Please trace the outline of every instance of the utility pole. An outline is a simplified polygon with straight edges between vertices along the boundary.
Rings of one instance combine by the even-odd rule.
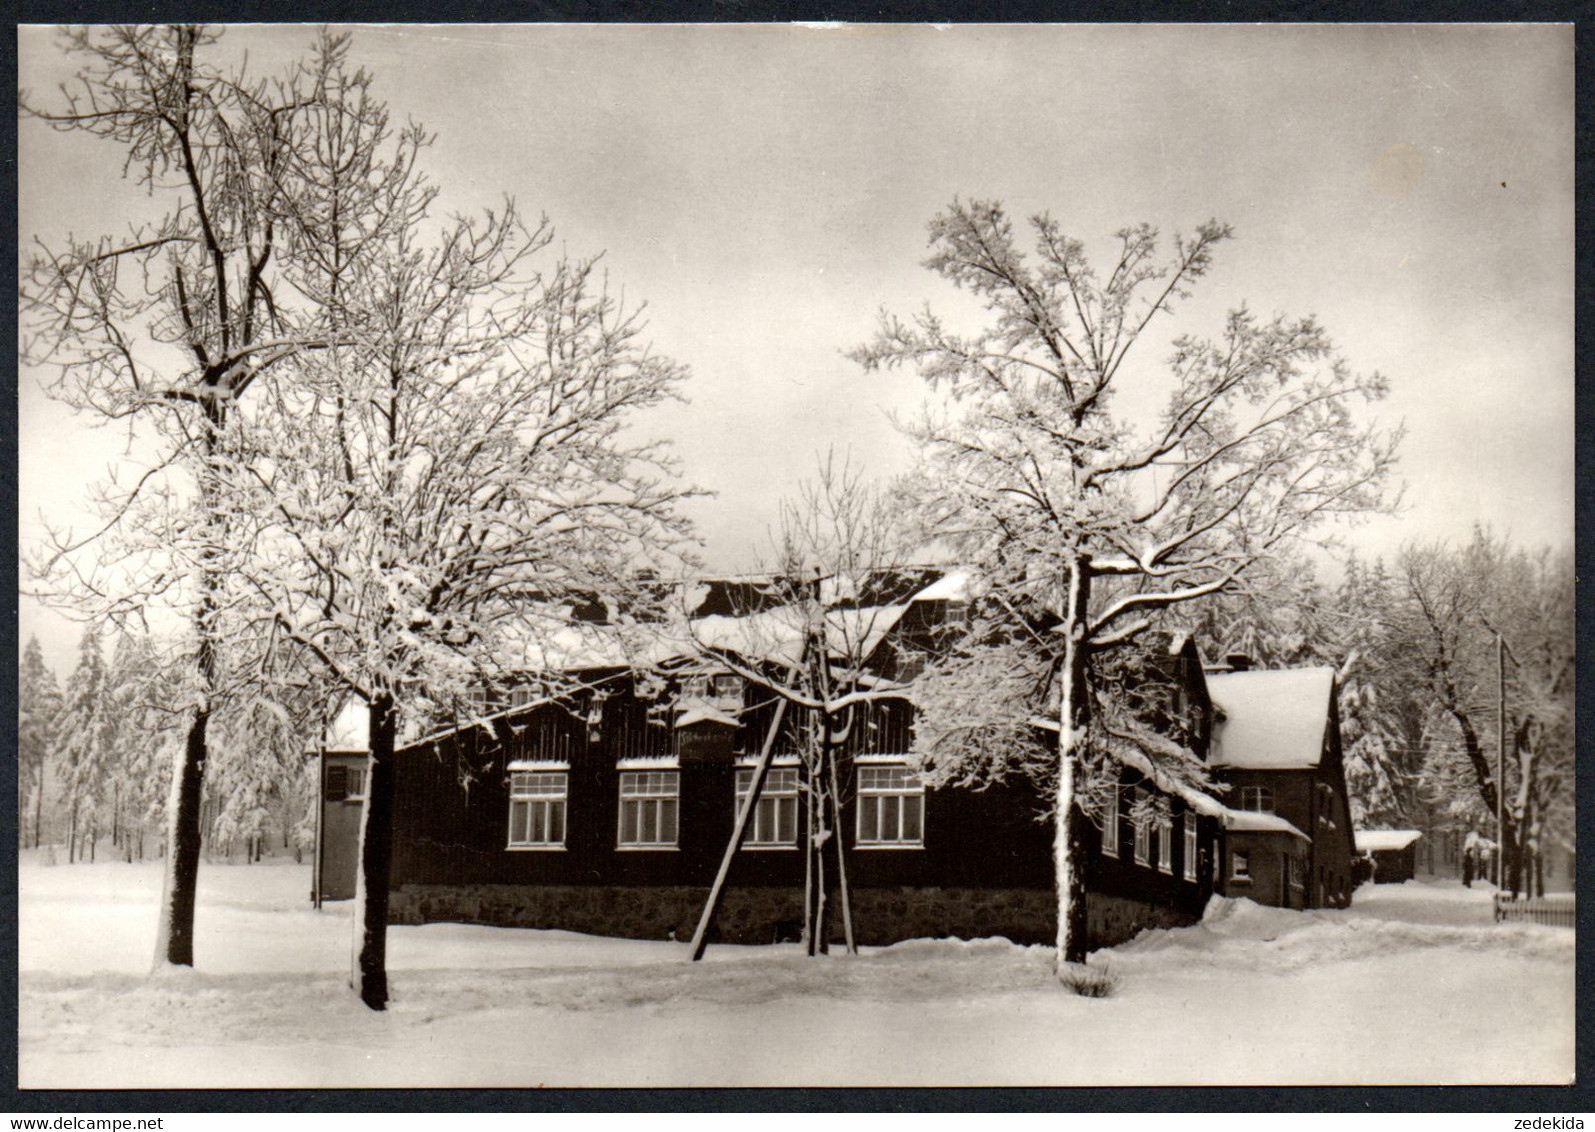
[[[1496,856],[1496,880],[1497,894],[1504,890],[1506,877],[1506,851],[1504,819],[1506,779],[1505,775],[1507,719],[1505,701],[1505,651],[1504,636],[1497,630],[1498,692],[1498,750],[1496,782],[1497,801],[1496,808],[1497,847]]]

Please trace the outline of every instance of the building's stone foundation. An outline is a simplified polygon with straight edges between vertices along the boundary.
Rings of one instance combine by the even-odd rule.
[[[398,886],[390,896],[389,917],[391,923],[459,922],[572,931],[640,939],[690,939],[708,894],[706,888],[691,886],[625,887],[604,886],[412,885]],[[1005,937],[1017,943],[1051,943],[1055,937],[1055,897],[1050,890],[929,887],[857,888],[850,895],[856,939],[862,945],[883,945],[914,938],[962,938]],[[723,895],[712,939],[727,943],[759,944],[795,939],[802,916],[801,890],[782,887],[728,887]],[[1117,896],[1091,893],[1087,901],[1088,934],[1092,948],[1116,945],[1147,928],[1181,926],[1195,921],[1197,915]],[[841,939],[840,910],[832,903],[832,936]]]

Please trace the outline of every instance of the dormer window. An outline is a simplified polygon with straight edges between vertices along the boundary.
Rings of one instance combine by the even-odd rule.
[[[944,620],[944,625],[961,628],[968,625],[968,603],[963,601],[949,600],[946,605]]]
[[[704,700],[718,707],[740,709],[743,705],[744,679],[734,674],[718,673],[714,674],[695,674],[687,677],[682,686],[683,698]]]
[[[1242,787],[1241,796],[1241,810],[1266,813],[1273,813],[1275,809],[1274,795],[1270,788],[1256,786]]]

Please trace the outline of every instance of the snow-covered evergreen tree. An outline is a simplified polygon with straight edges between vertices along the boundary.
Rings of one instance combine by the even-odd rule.
[[[46,664],[38,638],[33,635],[26,644],[18,675],[18,829],[20,845],[38,847],[41,841],[48,767],[56,752],[58,719],[62,703],[62,693],[55,676]]]
[[[58,724],[63,799],[67,810],[69,861],[76,859],[80,844],[87,838],[88,851],[92,854],[105,768],[109,754],[107,748],[106,674],[99,628],[90,624],[79,637],[78,660],[65,685]]]

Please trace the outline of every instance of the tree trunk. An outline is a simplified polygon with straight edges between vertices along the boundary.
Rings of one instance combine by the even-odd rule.
[[[392,843],[393,765],[397,721],[391,694],[381,693],[370,704],[369,742],[370,754],[366,790],[361,819],[355,903],[355,950],[351,985],[371,1010],[384,1010],[388,999],[385,951]]]
[[[1059,769],[1054,811],[1054,857],[1057,903],[1057,970],[1061,975],[1068,964],[1083,963],[1086,956],[1086,898],[1081,823],[1075,781],[1090,720],[1086,639],[1091,577],[1091,556],[1077,551],[1070,568],[1063,628],[1065,651],[1060,671],[1061,695],[1059,714]]]
[[[847,954],[853,955],[857,953],[851,907],[849,884],[845,862],[845,850],[842,828],[839,781],[836,764],[834,743],[829,749],[828,768],[829,781],[828,785],[832,806],[833,837],[837,864],[837,882],[840,898],[840,909],[843,920],[844,940]]]
[[[44,772],[41,766],[35,801],[34,828],[34,839],[33,846],[36,850],[40,847],[42,826],[42,806],[44,791]]]
[[[68,845],[69,855],[69,864],[75,863],[76,859],[77,842],[76,799],[70,803],[69,810]]]
[[[173,780],[174,801],[170,809],[171,820],[167,835],[166,862],[156,948],[156,963],[192,967],[196,891],[201,849],[200,809],[207,752],[208,707],[195,711]],[[202,646],[202,655],[209,651]]]

